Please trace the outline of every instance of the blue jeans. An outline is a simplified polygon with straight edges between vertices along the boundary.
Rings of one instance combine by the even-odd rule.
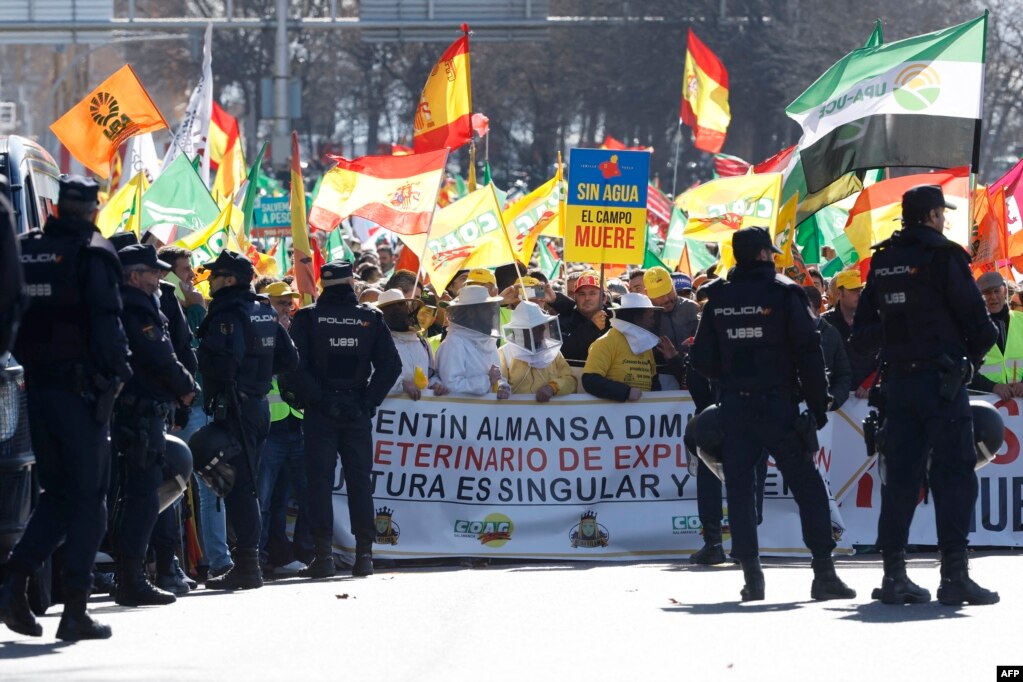
[[[202,480],[197,477],[198,481],[197,489],[199,496],[199,517],[202,547],[211,571],[218,571],[233,564],[227,543],[226,516],[223,503]],[[175,435],[186,441],[200,428],[208,423],[209,417],[203,411],[197,400],[197,404],[191,411],[186,427]]]
[[[279,422],[271,425],[270,432],[265,442],[261,453],[257,487],[261,516],[261,533],[259,546],[261,563],[266,563],[270,557],[268,547],[272,535],[280,546],[290,547],[292,543],[288,539],[285,531],[289,487],[293,492],[299,508],[299,518],[295,526],[294,545],[311,551],[311,541],[304,516],[307,484],[305,470],[303,433],[301,429],[288,429]],[[275,495],[275,490],[284,494]]]

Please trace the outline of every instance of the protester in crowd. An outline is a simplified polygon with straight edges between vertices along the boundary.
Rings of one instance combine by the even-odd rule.
[[[256,294],[263,294],[266,287],[277,280],[273,276],[267,275],[259,275],[254,279],[252,287]]]
[[[379,267],[371,263],[364,263],[358,267],[357,273],[359,280],[370,284],[374,284],[381,280],[383,275]]]
[[[376,303],[382,293],[381,289],[374,287],[367,287],[359,294],[358,301],[360,303],[365,303],[369,304]]]
[[[534,301],[525,301],[517,305],[504,329],[507,343],[499,349],[501,373],[509,384],[513,394],[534,394],[538,402],[548,402],[552,397],[575,393],[577,382],[560,351],[562,343],[557,316],[547,315]]]
[[[393,289],[383,292],[375,305],[383,314],[385,324],[389,330],[401,361],[401,372],[389,393],[404,393],[414,400],[419,400],[422,395],[422,391],[428,388],[437,396],[444,396],[448,391],[440,380],[433,352],[428,342],[421,334],[420,314],[425,305],[422,299],[408,299],[400,289]]]
[[[600,398],[622,402],[639,400],[646,391],[659,390],[656,366],[653,351],[660,341],[661,317],[664,309],[653,305],[648,297],[642,294],[630,293],[622,297],[621,304],[612,311],[611,330],[591,344],[583,371],[582,380],[583,387],[587,392]]]
[[[843,339],[852,370],[852,386],[857,398],[865,399],[868,395],[870,379],[878,367],[878,347],[859,352],[851,345],[850,338],[853,319],[864,284],[858,269],[840,271],[832,280],[835,292],[834,307],[823,315],[824,319],[835,328]]]
[[[417,273],[407,270],[396,270],[389,278],[383,288],[384,291],[394,289],[398,289],[402,291],[406,298],[410,299],[417,298],[421,295],[421,286],[417,278]]]
[[[826,290],[826,285],[825,280],[819,269],[815,266],[807,266],[807,273],[813,283],[813,284],[823,296]]]
[[[575,290],[578,284],[579,279],[586,270],[578,270],[570,272],[566,277],[565,284],[565,294],[569,297],[574,297]]]
[[[970,388],[994,394],[1004,400],[1014,397],[1023,397],[1023,312],[1011,311],[1007,303],[1008,286],[1000,272],[992,271],[983,274],[976,280],[988,311],[998,333],[996,342],[987,353],[979,370],[971,381]]]
[[[393,249],[390,244],[383,242],[379,242],[376,247],[376,252],[378,259],[379,268],[383,276],[390,276],[395,264],[394,253]]]
[[[630,272],[628,276],[629,293],[637,293],[647,295],[646,285],[645,280],[646,270],[642,269],[635,269]]]
[[[196,273],[191,264],[191,251],[177,246],[165,246],[158,251],[158,258],[172,265],[172,270],[164,280],[176,286],[175,293],[185,313],[192,334],[204,318],[207,303],[202,293],[195,287]]]
[[[594,270],[584,271],[578,278],[573,293],[575,305],[571,312],[561,314],[559,318],[563,339],[562,354],[570,364],[580,365],[586,362],[591,344],[608,330],[608,316],[602,301],[599,276]]]
[[[1010,310],[1017,311],[1023,311],[1023,294],[1019,291],[1011,296],[1009,302],[1009,306]]]
[[[676,293],[682,298],[692,301],[694,298],[694,292],[692,279],[688,274],[676,272],[671,274]]]
[[[510,396],[510,387],[501,374],[497,343],[501,297],[488,295],[486,287],[468,283],[446,310],[449,321],[448,332],[437,351],[437,365],[441,381],[451,392],[475,395],[485,395],[495,391],[499,400]]]
[[[810,311],[816,322],[817,329],[821,336],[821,343],[829,385],[829,393],[833,399],[829,410],[837,410],[847,401],[850,392],[852,371],[845,349],[845,344],[839,333],[821,315],[822,295],[819,288],[815,286],[803,286],[809,302]]]
[[[461,289],[466,283],[470,272],[467,268],[466,269],[458,270],[447,286],[444,293],[446,295],[450,297],[445,300],[451,300],[457,296]]]
[[[660,318],[659,341],[654,354],[657,362],[661,390],[676,390],[684,386],[685,376],[685,361],[699,322],[699,308],[694,302],[682,297],[676,292],[674,282],[669,272],[664,268],[657,266],[644,271],[644,288],[653,305],[661,308],[663,312]]]

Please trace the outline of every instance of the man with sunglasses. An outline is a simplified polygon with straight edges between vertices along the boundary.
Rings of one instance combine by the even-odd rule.
[[[1023,396],[1023,312],[1012,311],[1007,303],[1008,291],[1007,283],[999,272],[986,272],[977,279],[977,284],[998,334],[996,342],[987,353],[979,370],[970,385],[972,389],[994,394],[1003,400]]]
[[[253,472],[258,470],[257,456],[269,431],[270,415],[267,397],[274,374],[294,369],[298,363],[298,353],[286,330],[278,323],[277,314],[267,301],[252,290],[254,267],[247,257],[225,250],[207,268],[211,271],[210,288],[212,298],[207,315],[197,334],[200,341],[197,353],[207,411],[216,423],[222,423],[242,444],[242,461],[231,462],[236,474],[234,485],[225,497],[227,514],[237,538],[233,568],[223,575],[206,581],[207,589],[248,589],[262,587],[262,578],[258,555],[261,525]],[[200,453],[195,453],[197,462],[202,460]]]

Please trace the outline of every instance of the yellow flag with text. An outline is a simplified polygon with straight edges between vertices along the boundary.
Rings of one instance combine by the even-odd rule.
[[[778,268],[788,268],[794,265],[793,247],[796,229],[796,215],[799,202],[799,193],[795,192],[778,211],[777,219],[772,230],[772,235],[775,245],[783,252],[774,256],[775,263]]]
[[[193,266],[197,267],[216,259],[221,252],[226,249],[239,253],[244,253],[235,238],[231,223],[234,210],[233,204],[229,201],[225,205],[216,219],[204,230],[193,232],[173,244],[189,250],[192,254],[192,260]]]
[[[502,213],[503,220],[515,258],[524,265],[528,265],[533,253],[538,237],[542,234],[562,235],[564,227],[559,208],[563,198],[561,171],[560,167],[555,177],[517,201]]]
[[[492,184],[488,184],[440,210],[434,215],[430,231],[427,235],[399,235],[403,242],[419,255],[422,266],[437,291],[443,291],[460,269],[470,269],[474,267],[492,267],[514,262],[515,258],[506,235],[499,204]]]
[[[778,218],[782,181],[782,174],[778,173],[761,174],[719,178],[698,186],[679,196],[675,203],[688,217],[684,238],[712,242],[730,241],[732,233],[741,228],[754,226],[769,227],[775,225]]]
[[[149,188],[149,184],[144,173],[138,173],[126,184],[114,193],[99,212],[96,223],[102,235],[107,237],[117,232],[134,232],[138,235],[141,216],[141,201],[143,193]]]

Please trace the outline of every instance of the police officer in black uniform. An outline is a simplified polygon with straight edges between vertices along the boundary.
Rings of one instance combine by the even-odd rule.
[[[110,472],[109,419],[113,403],[124,381],[130,377],[127,341],[119,317],[122,305],[119,290],[123,275],[114,247],[96,230],[98,184],[78,176],[61,176],[57,216],[49,218],[41,231],[32,231],[21,238],[22,261],[31,302],[23,321],[13,354],[25,368],[31,435],[42,490],[38,504],[18,545],[14,549],[8,565],[8,577],[0,594],[0,619],[15,632],[40,637],[42,629],[31,614],[26,596],[27,580],[63,541],[64,545],[63,583],[65,606],[56,637],[63,640],[110,638],[110,628],[93,620],[86,611],[96,553],[106,528],[106,496]]]
[[[826,488],[812,461],[814,433],[827,422],[827,383],[819,335],[811,318],[805,293],[797,284],[775,272],[773,254],[778,252],[765,228],[751,227],[735,232],[732,243],[737,264],[727,279],[707,285],[708,297],[691,354],[693,367],[704,376],[719,383],[720,407],[726,426],[722,455],[732,537],[732,554],[742,565],[746,583],[740,594],[744,602],[764,599],[765,582],[759,559],[754,468],[766,449],[773,457],[799,507],[804,541],[813,554],[814,577],[810,595],[817,600],[853,598],[856,594],[837,577],[831,555],[834,547]],[[804,398],[810,412],[800,416],[798,406]]]
[[[216,422],[225,424],[242,445],[242,461],[231,462],[237,472],[234,486],[226,497],[226,512],[237,539],[233,568],[223,575],[206,581],[207,589],[246,589],[263,587],[258,557],[260,530],[260,513],[255,491],[255,473],[258,469],[258,454],[268,433],[270,421],[267,397],[274,374],[294,369],[298,361],[296,349],[288,334],[278,322],[276,313],[265,298],[256,296],[251,285],[255,268],[245,256],[224,250],[207,268],[211,271],[210,286],[212,297],[207,316],[198,330],[199,345],[197,353],[206,409]]]
[[[299,575],[316,578],[330,577],[335,571],[332,554],[333,522],[332,489],[337,458],[340,454],[347,491],[351,528],[356,540],[356,557],[351,575],[359,577],[373,574],[372,547],[375,536],[371,478],[372,462],[372,416],[401,373],[401,361],[380,311],[368,305],[359,304],[353,288],[352,264],[334,260],[321,268],[322,294],[316,303],[296,312],[290,330],[299,350],[300,363],[297,371],[281,379],[282,393],[296,395],[307,407],[303,427],[304,431],[308,485],[307,501],[309,525],[314,542],[314,561]]]
[[[992,604],[1000,600],[997,593],[982,588],[969,578],[967,562],[968,535],[978,490],[972,418],[965,383],[996,340],[997,332],[969,270],[969,259],[962,247],[943,236],[945,207],[950,209],[939,186],[923,185],[908,190],[902,197],[902,229],[877,246],[854,319],[853,344],[866,348],[881,340],[885,377],[882,387],[885,396],[886,436],[882,452],[884,477],[877,543],[883,554],[884,575],[878,597],[885,603],[921,603],[929,601],[931,593],[913,583],[906,575],[905,549],[921,486],[927,478],[933,495],[942,573],[937,595],[943,605]]]
[[[195,396],[196,386],[192,375],[177,358],[168,330],[167,319],[159,309],[157,295],[161,276],[171,265],[159,260],[154,246],[135,244],[118,251],[126,279],[121,291],[124,307],[122,322],[129,341],[133,375],[118,400],[113,421],[112,439],[120,464],[120,492],[114,515],[113,539],[118,555],[116,602],[123,606],[161,605],[174,602],[176,596],[151,584],[144,570],[145,553],[160,510],[157,491],[163,480],[163,458],[166,447],[165,430],[167,420],[177,404],[187,407]]]

